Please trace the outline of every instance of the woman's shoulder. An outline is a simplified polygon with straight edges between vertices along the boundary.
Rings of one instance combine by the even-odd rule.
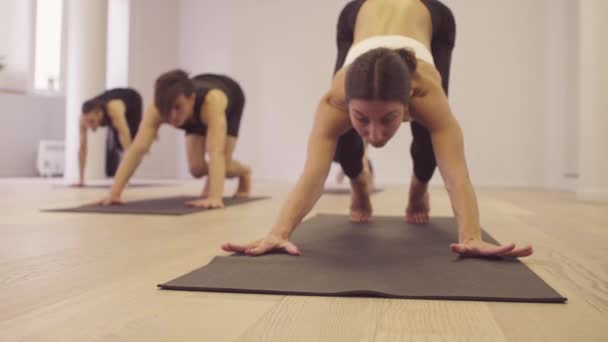
[[[332,80],[331,86],[326,95],[327,101],[331,106],[342,110],[346,110],[345,81],[346,72],[347,68],[343,68],[337,72]]]
[[[119,98],[110,98],[112,99],[108,99],[105,103],[106,111],[109,116],[114,116],[119,114],[123,114],[126,109],[125,101]]]
[[[442,81],[441,75],[435,67],[434,65],[420,60],[418,60],[416,70],[412,76],[412,97],[422,97],[426,95],[431,90],[437,87],[437,86],[441,87]]]

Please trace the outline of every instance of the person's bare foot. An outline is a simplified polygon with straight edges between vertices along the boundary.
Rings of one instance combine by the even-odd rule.
[[[415,176],[412,176],[410,187],[408,206],[407,205],[405,216],[405,222],[412,224],[425,224],[429,222],[430,203],[428,189],[428,183],[423,183],[417,180]]]
[[[371,181],[372,176],[369,171],[363,170],[360,176],[355,179],[351,179],[351,194],[350,217],[351,221],[357,223],[365,223],[371,221],[372,211],[372,207],[370,199],[369,185]]]
[[[252,175],[251,169],[247,167],[247,171],[244,175],[240,176],[239,176],[237,189],[234,195],[235,198],[247,198],[250,196],[251,188],[251,173]]]

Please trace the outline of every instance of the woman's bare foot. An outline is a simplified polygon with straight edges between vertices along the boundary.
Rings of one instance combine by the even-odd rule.
[[[357,223],[365,223],[370,221],[372,214],[372,207],[370,199],[369,185],[371,182],[372,175],[369,171],[363,170],[360,176],[355,179],[351,179],[351,194],[350,217],[351,221]]]
[[[250,168],[247,168],[247,169],[246,173],[241,176],[239,176],[238,182],[238,186],[235,194],[234,195],[235,198],[247,198],[250,196],[251,188],[251,175],[252,173]]]
[[[412,224],[425,224],[429,222],[430,203],[429,202],[428,183],[423,183],[418,180],[413,175],[410,186],[409,199],[407,209],[406,207],[405,222]]]

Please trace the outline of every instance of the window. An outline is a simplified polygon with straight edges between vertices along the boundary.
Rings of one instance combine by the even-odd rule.
[[[34,76],[34,89],[39,90],[55,92],[61,89],[61,68],[62,34],[63,0],[36,0],[35,23]]]

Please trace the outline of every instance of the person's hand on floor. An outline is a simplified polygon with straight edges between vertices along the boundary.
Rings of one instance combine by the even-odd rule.
[[[251,256],[259,256],[274,251],[281,251],[295,256],[299,256],[300,252],[297,246],[292,243],[288,240],[272,234],[268,234],[264,239],[257,240],[247,244],[240,244],[226,243],[221,246],[224,251],[245,254]]]
[[[113,196],[111,195],[107,197],[98,202],[98,204],[102,206],[119,205],[123,205],[124,203],[124,201],[119,197],[121,196]]]
[[[454,243],[449,246],[452,252],[459,254],[464,257],[512,257],[514,258],[525,257],[533,254],[533,250],[532,246],[520,247],[519,248],[513,243],[503,246],[501,246],[479,240],[469,240],[469,241],[458,243]]]
[[[196,200],[186,202],[186,206],[187,205],[191,207],[197,207],[209,209],[215,209],[224,208],[223,198],[217,198],[209,197],[211,198],[207,198]]]

